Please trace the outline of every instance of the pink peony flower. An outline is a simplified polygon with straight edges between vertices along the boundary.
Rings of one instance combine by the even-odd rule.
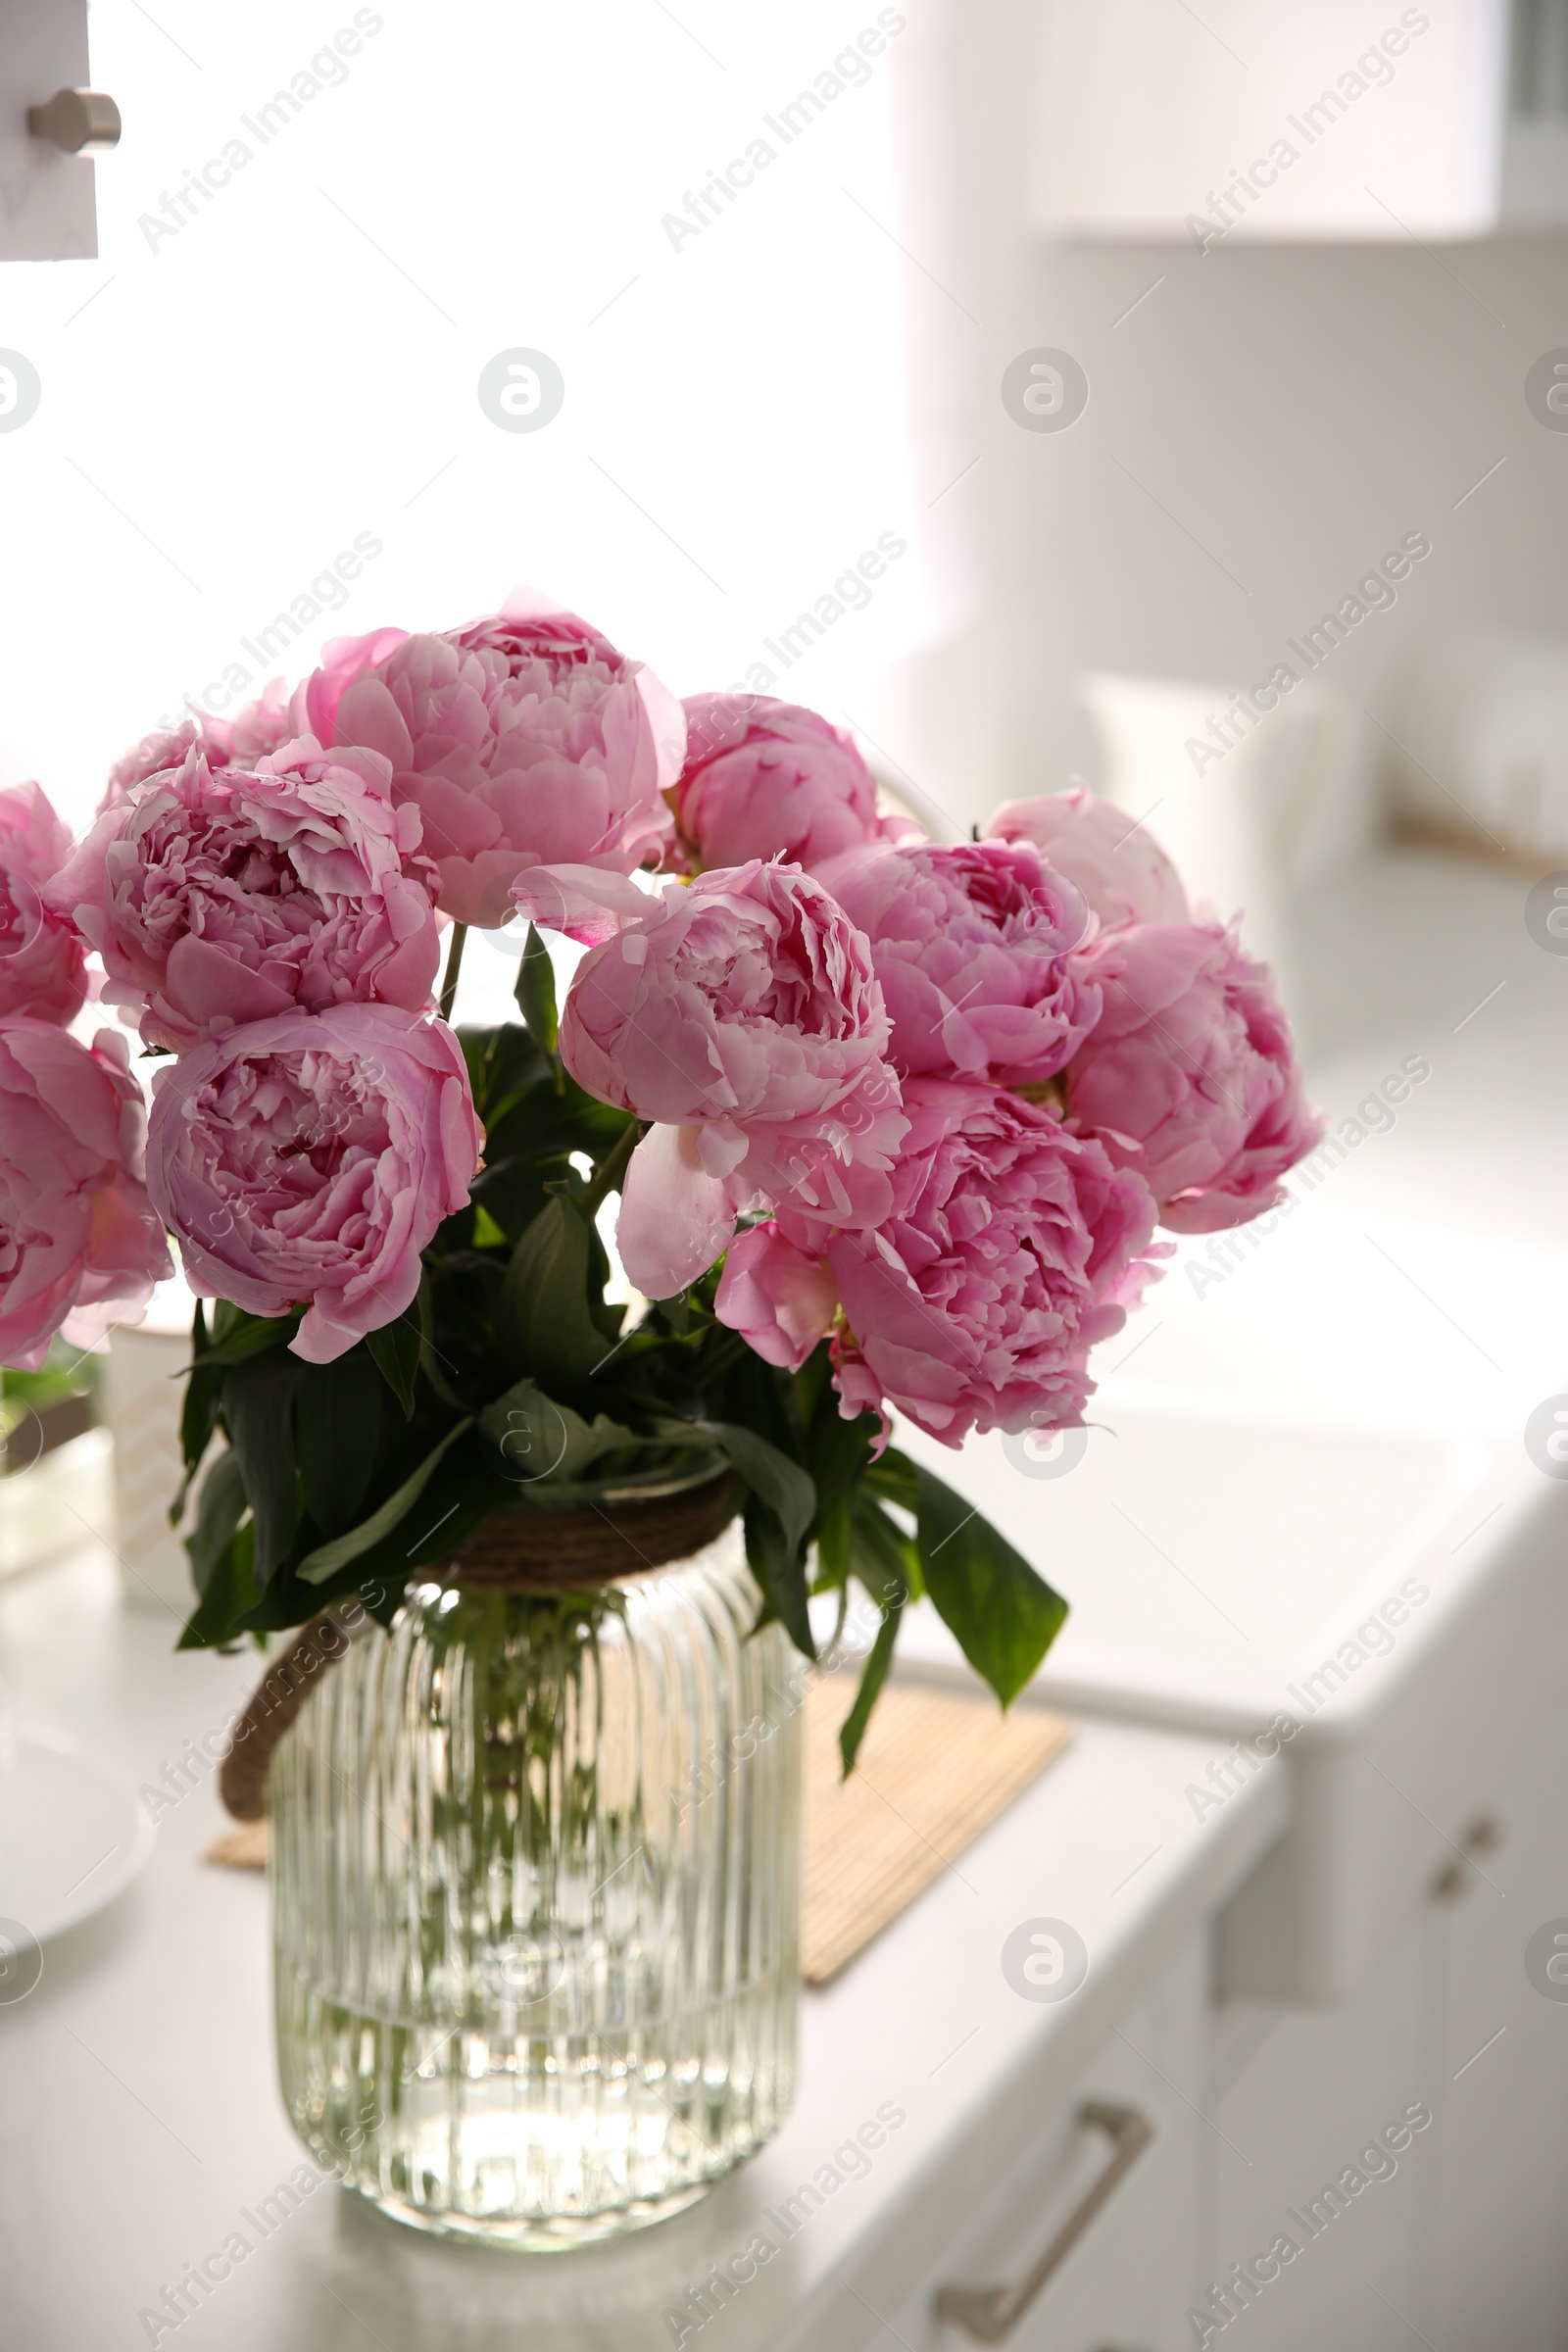
[[[1055,1074],[1081,1043],[1099,1014],[1099,992],[1069,957],[1093,929],[1088,907],[1075,887],[1046,866],[1031,846],[991,841],[943,846],[930,843],[854,850],[823,864],[817,875],[868,939],[894,1029],[891,1059],[910,1075],[960,1075],[1013,1085],[1038,1083]]]
[[[247,767],[277,753],[285,745],[305,731],[293,725],[289,700],[280,677],[270,681],[261,697],[242,707],[230,720],[204,715],[204,726],[216,755],[221,763]]]
[[[895,838],[919,832],[906,820],[878,818],[875,781],[851,738],[811,710],[773,699],[749,695],[704,695],[685,702],[688,741],[685,766],[669,796],[676,821],[675,863],[683,872],[734,865],[776,856],[811,870],[828,858],[888,834]]]
[[[80,1008],[86,994],[84,956],[79,940],[67,920],[46,904],[40,894],[70,852],[72,838],[37,783],[28,783],[0,793],[0,1017],[22,1014],[67,1026]]]
[[[1078,783],[1064,792],[1029,800],[1007,802],[998,808],[987,830],[989,838],[1033,844],[1055,871],[1075,883],[1103,926],[1111,928],[1131,923],[1169,924],[1189,921],[1189,907],[1183,885],[1171,860],[1142,825]]]
[[[767,1361],[793,1372],[799,1371],[831,1325],[839,1304],[836,1281],[824,1259],[797,1249],[775,1221],[766,1221],[740,1232],[730,1244],[713,1307],[719,1321],[743,1335],[752,1350]]]
[[[338,1004],[319,1014],[292,1011],[215,1037],[158,1074],[149,1141],[148,1184],[159,1212],[176,1237],[191,1288],[270,1317],[302,1303],[309,1308],[290,1347],[309,1362],[328,1362],[410,1308],[419,1287],[421,1251],[444,1219],[466,1203],[483,1145],[458,1039],[446,1025],[381,1005]]]
[[[0,1021],[0,1362],[28,1371],[39,1368],[57,1330],[78,1348],[95,1346],[116,1320],[138,1321],[155,1285],[172,1271],[167,1246],[142,1178],[146,1116],[142,1095],[129,1070],[126,1039],[106,1029],[89,1048],[47,1021],[19,1017]]]
[[[846,1318],[834,1342],[836,1378],[845,1416],[890,1404],[944,1442],[956,1446],[969,1431],[1077,1425],[1091,1388],[1085,1363],[1090,1347],[1118,1330],[1153,1271],[1148,1254],[1155,1204],[1140,1177],[1115,1167],[1100,1142],[1076,1134],[1053,1113],[1006,1093],[966,1083],[919,1078],[905,1088],[910,1131],[893,1172],[894,1211],[875,1231],[835,1235],[826,1250]]]
[[[617,1240],[630,1280],[655,1297],[669,1297],[711,1264],[733,1232],[738,1212],[789,1200],[804,1224],[820,1229],[877,1221],[892,1200],[886,1170],[904,1129],[896,1078],[883,1057],[890,1026],[864,940],[827,893],[793,867],[754,860],[737,869],[715,869],[653,902],[640,921],[587,956],[575,977],[562,1021],[561,1052],[569,1071],[589,1092],[657,1124],[633,1153],[622,1195]]]
[[[149,732],[112,767],[97,810],[100,816],[120,804],[142,783],[155,775],[181,768],[193,748],[216,754],[199,715],[190,715],[172,728],[158,728]]]
[[[330,744],[368,746],[392,762],[394,801],[415,803],[422,817],[425,848],[439,864],[441,908],[456,920],[494,928],[508,919],[516,878],[534,868],[588,867],[623,877],[659,855],[666,821],[660,791],[678,772],[686,735],[680,708],[649,671],[621,655],[586,621],[519,594],[497,614],[450,633],[396,638],[392,631],[328,647],[328,662],[295,695],[295,716]]]
[[[323,753],[306,738],[249,771],[212,767],[193,750],[180,769],[154,777],[100,817],[47,896],[105,958],[108,1001],[137,1007],[143,1039],[179,1052],[223,1029],[301,1007],[316,1011],[337,1003],[378,1001],[413,1011],[427,1004],[440,950],[427,889],[404,868],[418,845],[418,812],[390,806],[386,763],[364,752]]]
[[[192,749],[201,750],[212,765],[251,766],[302,730],[293,725],[281,679],[272,680],[259,699],[243,707],[230,720],[196,709],[173,729],[153,730],[112,769],[98,811],[101,816],[151,777],[181,768]]]
[[[350,685],[365,677],[397,649],[409,641],[409,632],[391,625],[352,638],[330,640],[324,647],[320,666],[297,687],[290,706],[294,732],[308,733],[322,744],[330,744],[342,696]]]
[[[1284,1173],[1318,1142],[1322,1123],[1306,1102],[1288,1025],[1267,967],[1243,956],[1234,929],[1205,924],[1136,927],[1104,936],[1081,959],[1104,995],[1101,1021],[1066,1072],[1067,1109],[1080,1126],[1099,1135],[1112,1160],[1141,1172],[1160,1205],[1160,1221],[1175,1232],[1210,1232],[1240,1224],[1276,1204]]]

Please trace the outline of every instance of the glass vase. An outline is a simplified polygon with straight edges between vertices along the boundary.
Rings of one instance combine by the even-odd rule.
[[[685,1563],[564,1595],[464,1588],[452,1570],[412,1583],[389,1635],[373,1629],[320,1681],[271,1761],[276,2026],[282,2092],[297,2132],[318,2159],[393,2217],[428,2230],[540,2250],[577,2244],[657,2221],[688,2204],[775,2132],[791,2104],[795,2081],[800,1683],[798,1655],[777,1624],[751,1638],[760,1599],[734,1527]]]

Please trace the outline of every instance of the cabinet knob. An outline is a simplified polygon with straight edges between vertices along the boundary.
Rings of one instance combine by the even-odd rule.
[[[1498,1822],[1487,1816],[1475,1822],[1465,1834],[1457,1860],[1447,1865],[1434,1881],[1431,1890],[1433,1899],[1440,1901],[1455,1901],[1468,1892],[1477,1873],[1476,1856],[1492,1852],[1503,1842],[1504,1834]]]
[[[27,108],[26,124],[30,135],[53,144],[68,154],[94,154],[108,152],[118,145],[122,132],[122,119],[116,101],[106,93],[88,89],[60,88],[46,104]]]

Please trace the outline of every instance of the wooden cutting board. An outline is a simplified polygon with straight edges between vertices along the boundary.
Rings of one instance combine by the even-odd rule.
[[[879,1697],[851,1778],[842,1780],[837,1732],[855,1697],[853,1676],[817,1680],[805,1707],[801,1949],[802,1976],[812,1985],[828,1982],[972,1842],[1071,1740],[1073,1727],[1061,1718],[1028,1705],[1003,1716],[994,1701],[908,1685],[889,1685]]]

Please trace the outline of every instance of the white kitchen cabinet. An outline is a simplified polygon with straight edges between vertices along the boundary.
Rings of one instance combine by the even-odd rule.
[[[1438,2187],[1434,2228],[1435,2337],[1443,2352],[1487,2352],[1505,2337],[1508,2352],[1562,2352],[1568,2331],[1568,2000],[1548,1996],[1525,1967],[1531,1939],[1555,1921],[1568,1933],[1568,1711],[1555,1714],[1530,1760],[1494,1808],[1499,1844],[1481,1855],[1463,1892],[1441,1908],[1436,1925],[1442,2020],[1438,2069],[1450,2124],[1436,2146]]]
[[[1197,2143],[1207,2128],[1200,2115],[1207,2054],[1209,1952],[1206,1932],[1191,1939],[1065,2093],[1042,2116],[1032,2142],[995,2170],[973,2214],[913,2277],[898,2304],[882,2308],[887,2328],[915,2352],[952,2352],[976,2340],[964,2328],[940,2316],[937,2299],[944,2287],[994,2289],[1022,2280],[1105,2172],[1111,2145],[1103,2131],[1083,2120],[1088,2106],[1144,2118],[1153,2134],[1004,2340],[1014,2352],[1089,2352],[1107,2344],[1163,2352],[1190,2341],[1186,2321],[1201,2246],[1203,2156]]]
[[[1513,0],[1508,109],[1504,142],[1501,204],[1503,225],[1520,227],[1561,225],[1568,217],[1568,0]]]
[[[1496,227],[1500,205],[1510,26],[1507,0],[1450,0],[1450,5],[1368,8],[1363,0],[1319,0],[1308,10],[1270,0],[1208,0],[1200,11],[1157,0],[1038,0],[1032,212],[1042,229],[1074,238],[1188,239],[1205,253],[1224,243],[1339,239],[1395,242],[1474,237]]]
[[[1281,2230],[1297,2239],[1300,2251],[1246,2309],[1246,2339],[1255,2352],[1380,2352],[1420,2332],[1441,2352],[1560,2352],[1568,2336],[1568,2002],[1546,1997],[1526,1976],[1526,1948],[1539,1928],[1568,1916],[1568,1705],[1560,1705],[1486,1821],[1487,1841],[1469,1862],[1457,1856],[1372,1984],[1353,2001],[1306,2011],[1235,2004],[1217,2013],[1210,2096],[1223,2138],[1215,2144],[1213,2224],[1205,2255],[1208,2284],[1263,2251]],[[1375,2134],[1413,2106],[1431,2112],[1385,2179],[1386,2156],[1361,2161]],[[1345,2209],[1309,2235],[1308,2206],[1354,2166],[1367,2184],[1344,2183]]]
[[[1372,1984],[1353,2001],[1313,2010],[1279,2012],[1244,2004],[1220,2013],[1212,2108],[1223,2136],[1215,2150],[1214,2218],[1205,2284],[1223,2286],[1237,2265],[1250,2266],[1284,2234],[1298,2250],[1246,2305],[1246,2333],[1255,2352],[1307,2352],[1332,2342],[1338,2352],[1382,2352],[1399,2335],[1392,2312],[1426,2328],[1426,2288],[1422,2274],[1425,2227],[1436,2188],[1435,2152],[1447,2118],[1436,2082],[1438,1958],[1432,1921],[1423,1915],[1410,1928]],[[1357,2163],[1383,2129],[1424,2103],[1435,2119],[1400,2150]],[[1326,2201],[1317,2236],[1309,2207],[1333,2183],[1347,2208],[1330,2219],[1336,2197]],[[1358,2191],[1345,2178],[1352,2166],[1369,2184]]]
[[[1067,239],[1182,239],[1204,253],[1245,242],[1453,240],[1568,220],[1568,0],[1454,0],[1454,5],[1368,8],[1363,0],[1319,0],[1310,10],[1240,0],[1214,0],[1199,11],[1160,0],[1037,0],[1033,37],[1029,205],[1037,227]]]

